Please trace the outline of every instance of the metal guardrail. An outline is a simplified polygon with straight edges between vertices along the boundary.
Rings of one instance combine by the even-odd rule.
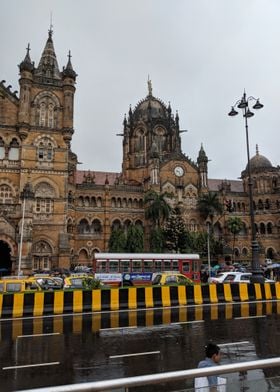
[[[24,390],[24,392],[63,392],[100,391],[112,391],[112,390],[120,387],[125,388],[139,386],[146,386],[150,384],[158,384],[162,383],[190,379],[217,374],[224,374],[257,369],[270,368],[280,366],[280,357],[254,361],[242,362],[234,364],[223,365],[212,367],[169,372],[146,375],[101,381],[73,384],[58,386]]]

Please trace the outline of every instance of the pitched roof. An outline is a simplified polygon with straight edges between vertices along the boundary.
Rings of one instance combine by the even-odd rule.
[[[231,180],[213,179],[208,179],[208,186],[210,191],[219,191],[219,186],[225,181],[230,184],[231,193],[232,192],[244,192],[242,180]]]
[[[112,172],[104,172],[96,171],[84,170],[80,170],[76,172],[75,184],[81,184],[86,181],[85,180],[86,177],[89,176],[93,179],[93,183],[97,185],[105,185],[105,183],[108,179],[108,185],[114,185],[114,184],[116,180],[120,175],[120,173]]]

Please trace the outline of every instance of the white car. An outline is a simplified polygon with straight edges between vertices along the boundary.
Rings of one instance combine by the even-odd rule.
[[[230,272],[223,272],[219,273],[214,277],[209,277],[208,282],[211,283],[250,283],[250,279],[252,275],[252,273],[246,272],[247,273],[241,272],[234,272],[228,271]],[[275,283],[275,281],[270,279],[265,278],[265,283]]]

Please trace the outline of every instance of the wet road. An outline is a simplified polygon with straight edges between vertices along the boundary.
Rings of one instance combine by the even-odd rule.
[[[280,303],[274,302],[252,304],[199,306],[137,311],[129,311],[81,315],[75,315],[14,320],[0,320],[0,390],[5,392],[39,387],[108,379],[194,368],[204,356],[203,347],[210,340],[218,343],[223,350],[222,364],[280,356]],[[279,368],[274,370],[256,371],[243,375],[237,374],[229,375],[228,382],[241,380],[244,384],[250,379],[249,388],[242,389],[262,392],[270,390],[265,377],[271,377],[279,374]],[[181,382],[171,385],[133,388],[129,391],[178,391],[186,390],[192,386],[192,382]],[[242,390],[240,385],[227,390],[236,391]],[[279,390],[277,386],[275,380],[273,392]]]

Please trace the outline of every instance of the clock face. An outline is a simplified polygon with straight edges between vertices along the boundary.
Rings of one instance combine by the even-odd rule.
[[[175,175],[179,177],[183,176],[184,174],[184,169],[180,166],[176,166],[174,170]]]

